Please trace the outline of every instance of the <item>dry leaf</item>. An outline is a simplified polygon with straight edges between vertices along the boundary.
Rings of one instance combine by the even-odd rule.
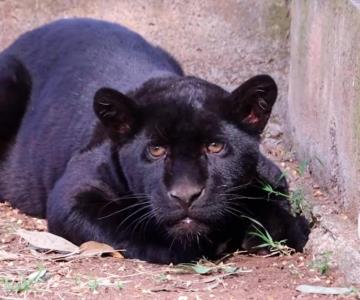
[[[80,251],[78,246],[77,246],[63,238],[48,232],[28,231],[23,229],[19,229],[16,233],[33,246],[37,248],[45,250],[49,250],[67,253],[77,253]]]
[[[7,261],[16,260],[18,259],[18,255],[11,253],[8,252],[4,250],[0,250],[0,261]]]
[[[308,285],[300,285],[296,287],[296,290],[303,293],[319,294],[330,295],[339,295],[348,294],[352,292],[354,290],[351,288],[331,287],[316,286]]]
[[[114,257],[119,258],[125,258],[119,252],[112,247],[104,243],[100,243],[95,241],[90,241],[83,243],[80,247],[80,255],[83,256],[99,256],[107,253]]]

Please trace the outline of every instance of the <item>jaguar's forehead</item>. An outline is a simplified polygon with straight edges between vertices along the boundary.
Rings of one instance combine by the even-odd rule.
[[[166,102],[175,103],[188,104],[193,107],[203,107],[206,102],[224,98],[230,94],[220,87],[198,78],[190,76],[185,77],[171,77],[151,80],[144,84],[140,89],[135,92],[134,96],[141,104],[146,105],[160,103],[166,104]]]
[[[165,101],[149,106],[143,116],[144,118],[145,129],[148,136],[154,139],[167,141],[175,143],[181,141],[187,141],[191,142],[202,141],[216,137],[218,137],[223,134],[224,121],[215,112],[209,111],[201,105],[195,105],[191,102],[184,103]]]
[[[218,112],[213,110],[209,110],[207,106],[207,102],[222,101],[228,94],[225,90],[215,85],[194,77],[172,77],[152,80],[145,84],[131,96],[141,105],[143,123],[149,135],[160,138],[167,139],[203,139],[214,134],[218,134],[221,130],[221,118]]]

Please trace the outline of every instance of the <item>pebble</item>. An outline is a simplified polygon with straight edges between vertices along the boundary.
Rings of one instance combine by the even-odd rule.
[[[323,196],[323,193],[319,190],[317,190],[313,193],[314,197],[318,197]]]

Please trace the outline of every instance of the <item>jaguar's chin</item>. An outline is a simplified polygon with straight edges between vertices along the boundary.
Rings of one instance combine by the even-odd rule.
[[[167,229],[170,235],[174,237],[175,238],[182,239],[185,237],[191,239],[189,238],[194,238],[206,235],[210,232],[210,230],[209,226],[198,220],[187,216],[178,220],[172,222],[167,225]]]

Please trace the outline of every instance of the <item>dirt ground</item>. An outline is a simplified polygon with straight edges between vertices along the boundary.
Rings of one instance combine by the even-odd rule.
[[[46,231],[46,221],[28,217],[11,208],[6,204],[0,204],[0,299],[172,299],[179,300],[222,299],[360,299],[356,291],[346,296],[332,296],[303,294],[295,290],[297,286],[303,284],[331,287],[349,287],[335,266],[329,263],[330,252],[316,258],[308,251],[290,256],[267,257],[251,256],[245,253],[235,253],[216,265],[212,262],[200,262],[199,265],[210,270],[207,274],[202,275],[191,270],[173,266],[156,265],[134,260],[127,260],[111,257],[95,257],[58,261],[53,261],[51,254],[41,253],[35,250],[15,233],[18,228],[40,231]],[[74,1],[36,1],[37,6],[28,5],[31,1],[0,1],[0,11],[4,30],[0,40],[1,47],[5,46],[21,32],[56,18],[83,15],[112,20],[128,25],[169,50],[184,64],[187,73],[194,74],[220,84],[231,89],[244,79],[258,73],[271,73],[280,84],[280,103],[285,103],[287,86],[288,56],[287,33],[276,32],[287,28],[288,16],[284,14],[284,26],[263,21],[269,18],[258,18],[258,12],[265,1],[227,1],[223,8],[224,16],[218,13],[217,1],[184,1],[192,6],[193,14],[183,14],[190,9],[181,1],[171,1],[173,10],[162,12],[167,6],[164,1],[111,1],[112,5],[102,1],[80,1],[82,5],[67,10],[63,7]],[[293,153],[286,152],[281,144],[282,130],[279,125],[272,124],[265,135],[263,151],[276,161],[287,174],[298,207],[303,208],[309,216],[313,201],[326,205],[333,205],[334,201],[312,181],[306,162],[295,162]],[[275,28],[274,34],[261,34],[253,31],[253,27]],[[143,11],[161,11],[161,16],[157,14],[144,14],[144,20],[139,21],[137,15],[143,15]],[[280,19],[277,13],[268,20]],[[162,2],[161,9],[152,6]],[[281,42],[275,38],[279,33],[282,37]],[[283,106],[275,111],[283,111]]]
[[[202,276],[199,271],[178,266],[156,265],[136,260],[128,260],[111,257],[100,257],[80,258],[67,261],[53,261],[50,254],[37,252],[14,232],[20,228],[39,231],[46,231],[46,221],[28,217],[11,208],[7,203],[0,205],[0,299],[145,299],[149,298],[186,300],[195,299],[351,299],[360,299],[355,286],[353,292],[345,296],[335,296],[301,293],[296,290],[297,286],[303,284],[331,287],[347,287],[342,276],[326,257],[332,253],[326,253],[321,257],[314,257],[307,251],[289,256],[265,257],[249,255],[245,253],[235,253],[216,265],[212,262],[202,261],[198,265],[211,270]],[[312,181],[305,162],[295,162],[292,153],[287,153],[279,143],[278,136],[272,136],[274,131],[269,130],[262,149],[279,164],[287,175],[293,191],[301,190],[304,194],[301,204],[305,211],[310,212],[311,202],[316,201],[326,204],[331,199]]]

